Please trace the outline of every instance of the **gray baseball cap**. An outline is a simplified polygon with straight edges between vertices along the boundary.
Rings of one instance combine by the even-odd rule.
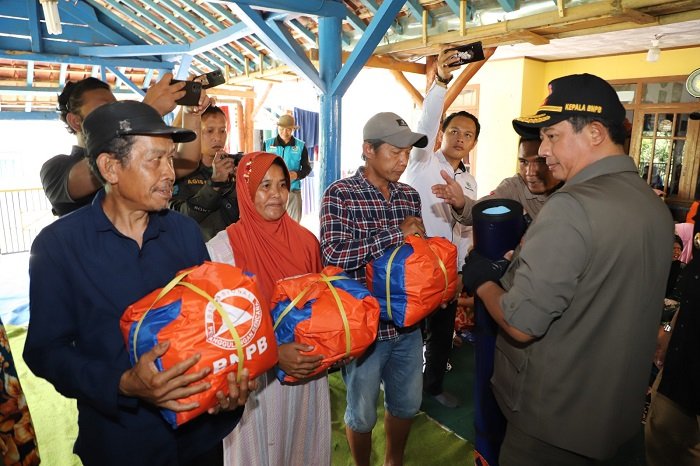
[[[412,146],[420,148],[424,148],[428,144],[428,139],[426,135],[412,132],[405,120],[396,114],[391,112],[383,112],[375,115],[368,120],[363,129],[363,138],[365,141],[370,140],[380,140],[393,146],[403,148]]]

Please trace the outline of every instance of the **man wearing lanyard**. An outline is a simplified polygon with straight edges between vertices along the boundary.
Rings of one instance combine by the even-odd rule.
[[[296,222],[300,221],[302,212],[301,185],[300,181],[307,176],[311,171],[307,149],[304,142],[292,135],[293,131],[300,127],[296,125],[293,115],[281,115],[278,121],[278,136],[266,140],[264,144],[265,151],[276,154],[283,158],[286,164],[290,174],[291,183],[288,203],[287,208],[287,212]]]

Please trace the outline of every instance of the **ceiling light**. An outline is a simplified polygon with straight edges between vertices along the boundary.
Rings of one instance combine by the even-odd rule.
[[[658,36],[654,36],[656,37],[651,41],[651,46],[647,52],[646,61],[649,62],[655,62],[659,60],[660,55],[659,40]]]
[[[58,0],[39,0],[42,6],[47,29],[48,33],[54,35],[58,35],[62,33],[61,22],[58,9]]]

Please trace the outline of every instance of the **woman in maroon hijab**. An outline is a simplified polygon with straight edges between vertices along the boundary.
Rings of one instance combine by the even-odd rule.
[[[286,166],[282,158],[269,153],[257,152],[244,155],[238,166],[236,185],[240,214],[240,220],[215,236],[207,245],[212,260],[232,264],[256,275],[262,295],[270,302],[275,282],[279,279],[307,273],[320,272],[321,267],[319,243],[315,236],[287,215],[286,210],[290,181]],[[224,439],[225,465],[330,465],[330,415],[328,381],[325,374],[293,385],[281,384],[276,378],[273,370],[257,378],[259,389],[250,396],[242,419],[232,433]],[[303,380],[319,366],[322,356],[308,356],[303,353],[313,348],[295,342],[279,346],[279,365],[288,374]]]

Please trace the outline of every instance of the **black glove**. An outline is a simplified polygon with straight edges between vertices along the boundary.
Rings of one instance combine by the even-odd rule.
[[[510,264],[510,261],[503,259],[493,261],[485,257],[473,250],[467,257],[464,265],[462,269],[462,278],[465,290],[471,295],[474,295],[479,286],[489,281],[498,282],[501,277],[505,272]]]

